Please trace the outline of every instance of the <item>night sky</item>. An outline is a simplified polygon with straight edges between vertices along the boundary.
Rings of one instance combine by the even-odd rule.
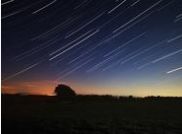
[[[134,95],[137,96],[158,95],[165,96],[182,96],[182,0],[30,0],[2,0],[2,14],[1,18],[2,28],[2,91],[8,93],[52,94],[55,86],[59,83],[64,83],[69,85],[76,90],[77,93],[88,94]]]

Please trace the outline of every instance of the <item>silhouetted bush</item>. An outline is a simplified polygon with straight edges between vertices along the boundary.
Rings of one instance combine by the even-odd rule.
[[[66,85],[62,84],[59,84],[55,89],[55,91],[54,91],[56,95],[56,96],[66,98],[64,97],[68,98],[66,97],[72,97],[76,96],[76,94],[74,90],[70,87]]]
[[[129,99],[133,99],[134,97],[131,95],[128,96]]]

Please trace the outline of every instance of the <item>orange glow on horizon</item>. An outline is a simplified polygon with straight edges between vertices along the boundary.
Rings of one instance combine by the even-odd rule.
[[[145,84],[145,87],[138,87],[134,86],[122,87],[122,88],[119,86],[112,87],[102,86],[97,86],[83,85],[73,84],[73,82],[61,82],[64,84],[70,85],[75,91],[78,94],[89,94],[106,95],[125,96],[131,95],[136,96],[141,96],[141,97],[153,95],[156,96],[160,95],[161,96],[182,96],[182,92],[179,86],[164,86],[152,87],[151,85],[149,89]],[[58,82],[52,81],[41,81],[37,82],[22,82],[10,83],[2,84],[2,93],[7,93],[14,94],[18,93],[27,94],[49,95],[51,96],[54,95],[54,88],[57,86]]]

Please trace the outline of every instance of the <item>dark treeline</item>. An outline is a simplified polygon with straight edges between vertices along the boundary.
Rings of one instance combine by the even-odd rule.
[[[94,101],[98,102],[105,101],[118,101],[116,102],[125,101],[160,101],[158,102],[165,101],[173,101],[173,103],[176,99],[177,101],[182,100],[182,97],[169,97],[153,96],[141,97],[131,96],[133,95],[125,96],[121,96],[103,95],[82,95],[76,94],[76,93],[70,86],[62,84],[58,84],[55,88],[54,92],[55,94],[55,96],[50,96],[36,95],[18,94],[11,95],[9,94],[2,94],[2,98],[4,101],[5,99],[7,103],[9,100],[12,104],[13,101],[14,103],[18,101],[21,102],[23,98],[23,102],[39,102],[39,101],[43,102],[47,102],[64,101],[72,101],[70,102],[77,101],[81,101],[85,102],[86,101],[90,101],[94,102]]]
[[[55,96],[37,95],[31,95],[13,94],[2,94],[2,101],[6,101],[6,102],[10,101],[10,103],[16,103],[17,101],[30,102],[40,102],[38,101],[47,102],[64,101],[93,101],[91,102],[98,101],[114,101],[118,102],[123,101],[156,101],[160,100],[160,102],[163,101],[177,101],[181,100],[182,102],[182,97],[172,97],[154,96],[141,97],[129,96],[121,96],[103,95],[77,95],[73,97],[59,97]],[[15,101],[12,101],[13,100]]]

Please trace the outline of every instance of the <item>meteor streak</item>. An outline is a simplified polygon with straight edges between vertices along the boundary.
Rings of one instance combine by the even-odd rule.
[[[105,57],[119,50],[127,45],[141,37],[145,34],[145,32],[141,34],[140,34],[133,38],[128,41],[117,48],[109,52],[108,54],[104,55],[104,57]]]
[[[120,27],[113,31],[114,33],[118,31],[123,28],[137,19],[141,16],[145,14],[146,12],[150,10],[154,7],[161,3],[163,0],[161,0],[157,2],[151,6],[150,7],[139,14],[124,24],[120,26]]]
[[[182,49],[176,51],[163,56],[153,61],[152,62],[152,63],[156,63],[162,60],[172,56],[181,52],[182,52]]]
[[[179,35],[173,38],[168,40],[167,42],[170,43],[179,39],[182,38],[182,34],[180,35]]]
[[[141,1],[142,0],[138,0],[131,5],[132,6],[133,6],[137,4],[137,3]]]
[[[53,1],[49,3],[41,8],[33,12],[32,14],[35,14],[43,10],[56,2],[58,0],[53,0]]]
[[[81,35],[75,39],[68,43],[62,47],[53,52],[49,54],[51,56],[60,51],[67,47],[68,47],[74,43],[82,38],[91,32],[93,30],[90,30],[85,33]]]
[[[35,37],[34,37],[30,40],[32,41],[36,40],[40,38],[46,37],[51,34],[57,32],[61,29],[64,29],[69,25],[81,17],[79,16],[74,18],[69,18],[59,24],[48,30],[40,34]]]
[[[119,52],[115,54],[106,59],[95,65],[90,69],[86,71],[88,72],[91,72],[96,70],[102,66],[104,64],[108,62],[120,54],[120,52]]]
[[[108,14],[110,14],[111,13],[119,7],[127,1],[125,0],[122,1],[122,2],[109,11]]]
[[[14,2],[14,0],[11,0],[7,1],[1,4],[1,6],[8,4],[12,2]]]
[[[93,58],[80,65],[66,73],[62,76],[57,79],[59,80],[60,78],[64,78],[76,71],[81,68],[85,65],[89,63],[89,62],[93,60]]]
[[[76,30],[71,33],[65,36],[67,37],[64,38],[69,38],[71,36],[75,34],[90,24],[99,18],[105,13],[103,11],[102,13],[95,17],[91,20]]]
[[[73,45],[63,51],[49,59],[50,61],[54,59],[68,51],[72,49],[80,44],[94,35],[100,31],[98,30],[96,30],[96,31],[86,37]]]
[[[36,63],[36,64],[31,65],[28,67],[14,74],[9,76],[2,80],[2,81],[6,81],[15,77],[23,73],[24,73],[38,65],[40,63]]]
[[[84,1],[80,3],[80,4],[73,8],[76,9],[77,9],[84,5],[88,2],[88,0],[84,0]]]
[[[178,67],[180,68],[173,69],[165,73],[169,74],[177,71],[182,70],[182,67]]]

